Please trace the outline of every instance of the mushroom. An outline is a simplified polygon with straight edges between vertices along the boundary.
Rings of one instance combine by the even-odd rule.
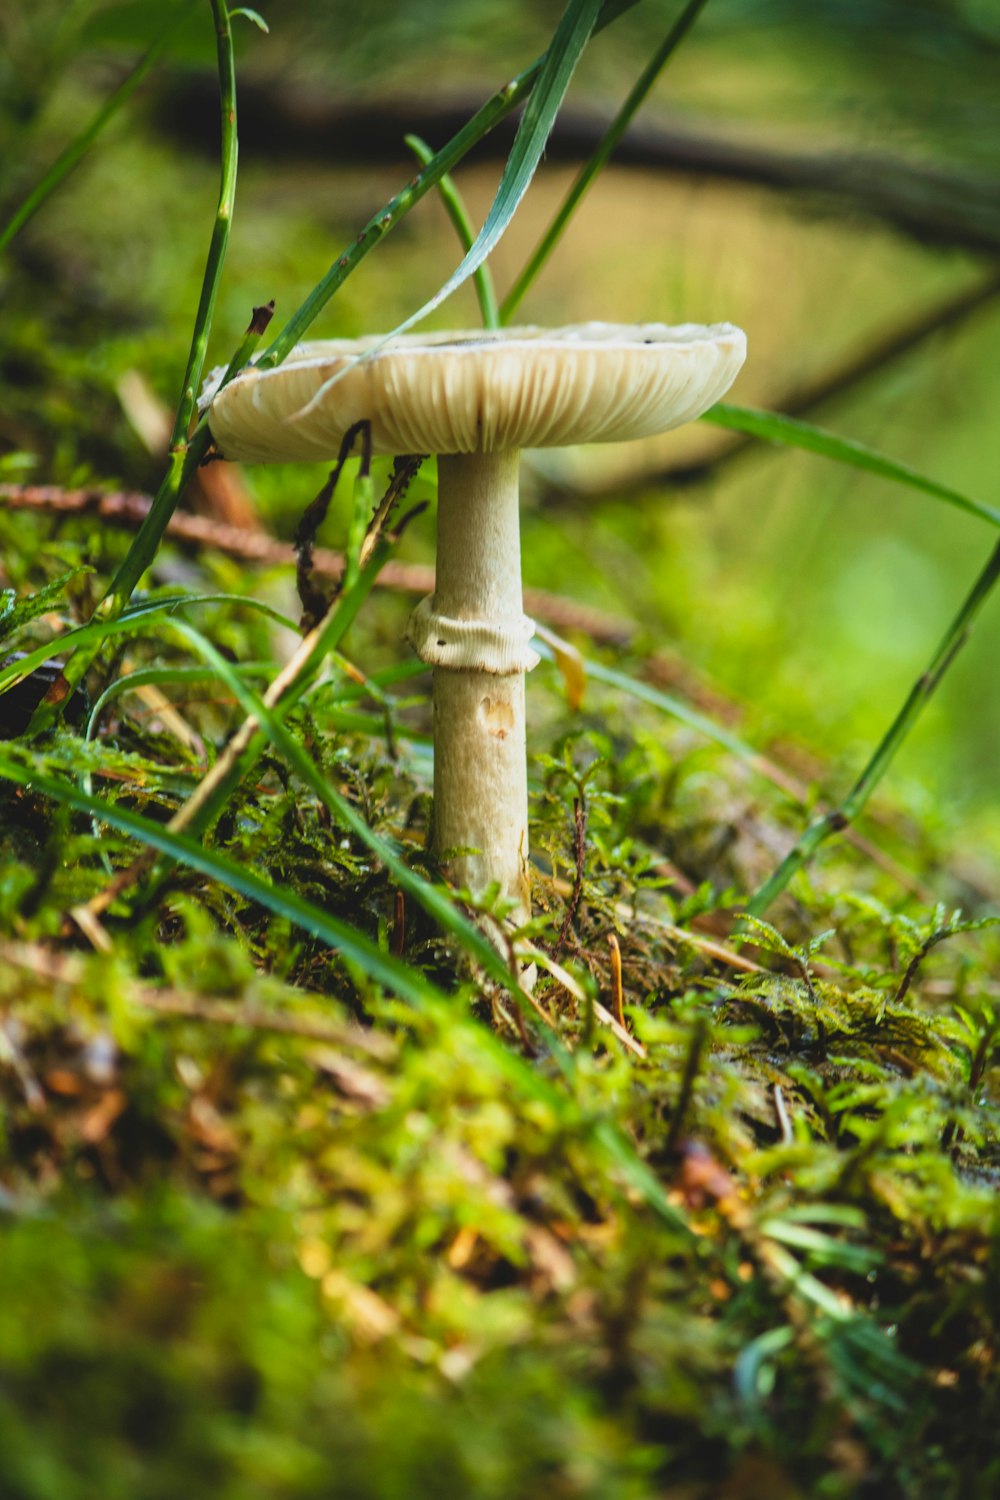
[[[376,454],[434,453],[438,463],[438,523],[435,591],[412,614],[406,635],[420,657],[433,667],[434,810],[432,839],[452,881],[480,895],[494,882],[509,905],[508,921],[517,926],[530,915],[524,675],[539,660],[530,645],[535,626],[523,613],[519,529],[518,470],[521,449],[634,439],[660,433],[696,418],[726,392],[745,359],[745,334],[731,325],[625,326],[591,323],[562,329],[515,328],[493,331],[301,344],[279,368],[258,371],[251,367],[220,391],[211,403],[210,428],[225,458],[249,462],[328,460],[337,454],[347,429],[367,419]]]

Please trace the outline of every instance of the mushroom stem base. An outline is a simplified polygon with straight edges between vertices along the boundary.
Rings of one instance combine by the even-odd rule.
[[[530,917],[525,729],[525,689],[523,673],[500,675],[486,672],[437,668],[434,672],[434,846],[444,857],[444,869],[452,882],[479,894],[497,880],[502,896],[515,904],[506,920],[516,927]],[[449,853],[460,848],[471,852]]]

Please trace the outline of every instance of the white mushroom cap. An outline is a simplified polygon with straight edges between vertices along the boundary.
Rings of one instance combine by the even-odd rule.
[[[374,452],[451,454],[630,440],[666,431],[698,417],[727,391],[746,357],[746,335],[732,324],[667,326],[590,323],[554,330],[527,327],[492,331],[403,336],[363,362],[358,357],[382,341],[380,337],[303,343],[277,368],[259,371],[251,367],[219,392],[211,403],[209,421],[217,445],[226,458],[249,462],[322,461],[336,457],[346,430],[362,419],[369,420]],[[324,385],[343,370],[347,372],[318,397]]]

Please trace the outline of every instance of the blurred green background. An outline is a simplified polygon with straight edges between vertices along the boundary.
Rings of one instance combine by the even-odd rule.
[[[518,317],[541,324],[590,320],[736,321],[748,330],[750,357],[732,400],[787,409],[871,445],[955,488],[995,504],[1000,483],[997,355],[1000,299],[984,292],[974,309],[924,333],[942,308],[996,278],[1000,168],[1000,5],[994,0],[713,0],[659,82],[639,122],[663,131],[661,163],[616,163],[598,180]],[[525,465],[524,580],[637,619],[643,645],[674,650],[746,705],[745,734],[763,743],[793,736],[830,758],[824,790],[843,792],[921,671],[995,541],[985,525],[929,499],[817,458],[759,446],[720,462],[725,435],[705,426],[646,446],[586,452]],[[214,44],[207,4],[194,6],[158,68],[63,190],[33,219],[0,265],[0,478],[155,488],[159,468],[133,431],[119,398],[122,375],[135,371],[167,405],[176,398],[215,204]],[[211,352],[228,359],[254,305],[274,296],[282,322],[375,209],[411,174],[404,155],[372,127],[379,114],[421,132],[442,108],[470,109],[545,47],[561,5],[493,0],[372,0],[362,6],[309,0],[281,6],[261,2],[271,35],[240,27],[239,72],[245,120],[236,219]],[[167,5],[9,1],[0,7],[0,201],[9,213],[166,20]],[[946,829],[970,872],[1000,867],[1000,810],[995,793],[1000,714],[996,661],[1000,606],[994,599],[893,770],[890,791],[933,832]],[[492,264],[501,293],[509,286],[575,173],[573,141],[609,118],[681,7],[645,0],[592,42],[568,95],[567,123]],[[433,292],[459,258],[440,204],[427,198],[346,284],[313,330],[326,337],[389,328]],[[286,538],[321,476],[272,468],[246,476],[269,527]],[[675,169],[668,148],[676,133],[726,149],[737,167],[709,175]],[[475,220],[483,220],[503,158],[487,152],[457,173]],[[792,160],[798,188],[750,181],[761,151]],[[435,316],[436,327],[474,325],[477,304],[466,288]],[[919,229],[886,222],[884,182],[908,200]],[[434,525],[426,520],[406,535],[406,556],[431,560]],[[406,605],[388,599],[379,650],[391,651]],[[810,388],[853,368],[837,395],[802,405]],[[912,346],[888,360],[872,356],[907,331]],[[851,191],[831,190],[833,178],[850,166]]]

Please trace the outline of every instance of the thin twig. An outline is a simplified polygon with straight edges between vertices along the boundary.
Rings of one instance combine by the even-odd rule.
[[[325,519],[332,499],[350,453],[360,435],[362,442],[362,467],[367,474],[371,461],[371,423],[363,418],[348,428],[342,440],[336,462],[321,490],[305,509],[299,520],[293,543],[297,559],[296,580],[299,599],[303,609],[302,626],[310,629],[327,611],[332,601],[313,583],[315,544],[316,534]]]
[[[948,924],[937,929],[928,936],[911,959],[904,973],[893,1000],[894,1005],[899,1005],[905,997],[926,957],[938,943],[954,935],[955,929],[953,925]]]
[[[394,545],[409,525],[426,507],[426,501],[414,506],[400,518],[392,529],[388,530],[388,524],[394,510],[403,498],[424,461],[425,455],[396,455],[386,491],[375,507],[362,540],[357,559],[357,567],[359,571],[367,566],[383,539]]]
[[[574,849],[575,871],[573,888],[564,919],[556,939],[560,945],[566,942],[576,918],[582,896],[585,876],[586,846],[586,834],[588,811],[585,797],[582,794],[573,801],[574,823]]]

